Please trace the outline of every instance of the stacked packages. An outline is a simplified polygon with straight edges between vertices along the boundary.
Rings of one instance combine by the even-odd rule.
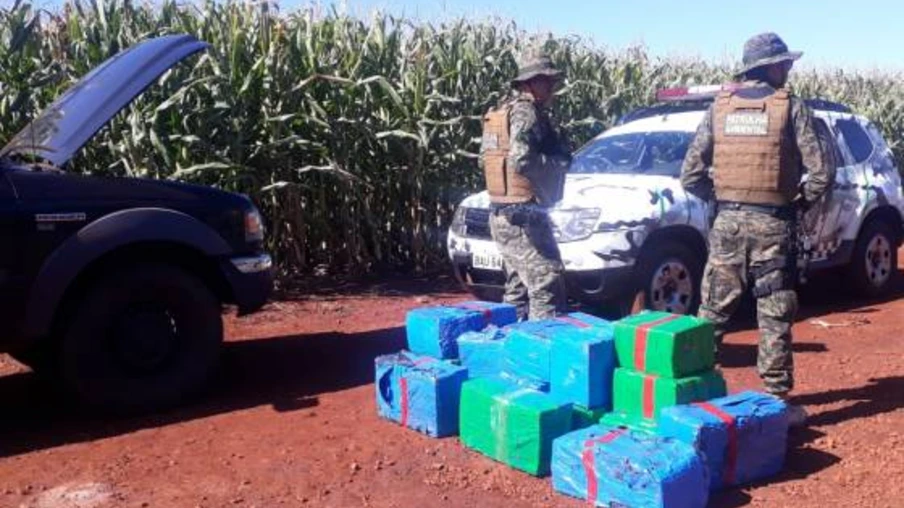
[[[433,437],[458,435],[465,446],[512,467],[536,476],[551,474],[555,490],[603,506],[690,508],[705,506],[710,490],[767,478],[783,468],[788,423],[785,403],[769,395],[747,392],[726,397],[725,381],[714,367],[713,326],[701,319],[648,311],[613,323],[579,312],[547,320],[517,323],[514,306],[481,302],[466,302],[449,306],[411,310],[406,323],[410,351],[376,358],[377,404],[381,416]]]
[[[609,423],[620,424],[635,428],[654,429],[662,408],[701,401],[726,395],[726,386],[721,374],[714,369],[713,325],[702,319],[659,312],[645,312],[621,320],[615,324],[615,344],[619,365],[614,377],[614,412],[604,419]]]

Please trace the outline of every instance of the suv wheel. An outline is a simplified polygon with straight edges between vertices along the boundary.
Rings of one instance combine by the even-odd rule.
[[[200,391],[216,366],[223,337],[220,303],[206,286],[197,278],[176,267],[163,264],[142,263],[116,269],[93,285],[83,297],[63,335],[60,363],[64,384],[80,400],[94,406],[115,411],[140,411],[164,407],[179,403]]]
[[[886,294],[892,287],[898,272],[897,238],[893,229],[887,222],[880,219],[874,219],[867,223],[863,228],[858,237],[849,267],[851,281],[856,291],[861,295],[867,297],[877,297]]]
[[[644,296],[644,308],[680,314],[691,314],[696,312],[700,301],[700,284],[702,276],[703,262],[692,250],[681,244],[673,241],[664,241],[656,244],[644,252],[638,261],[635,273],[635,286]]]

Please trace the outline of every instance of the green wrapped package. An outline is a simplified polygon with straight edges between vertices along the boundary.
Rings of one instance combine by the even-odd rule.
[[[647,311],[623,319],[615,323],[615,343],[619,366],[654,375],[672,378],[681,378],[694,374],[711,370],[714,365],[714,329],[712,324],[706,320],[694,317],[658,312]]]
[[[465,382],[462,387],[460,406],[460,439],[464,445],[493,459],[535,476],[549,475],[552,444],[554,439],[571,431],[572,417],[572,407],[570,403],[558,403],[547,394],[528,388],[520,387],[504,380],[489,378],[477,378]]]
[[[598,424],[601,418],[609,411],[605,408],[591,409],[575,404],[572,409],[572,430],[577,430],[586,428]]]
[[[608,417],[607,423],[617,423],[613,418],[630,427],[653,427],[662,409],[671,406],[704,401],[726,395],[726,384],[721,372],[714,370],[699,375],[675,379],[644,374],[630,369],[617,368],[614,377],[614,415]]]

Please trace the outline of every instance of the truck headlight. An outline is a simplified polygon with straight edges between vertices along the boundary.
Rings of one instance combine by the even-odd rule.
[[[264,238],[264,225],[261,215],[257,209],[252,207],[251,209],[246,211],[244,215],[244,227],[245,241],[248,243],[262,242]]]
[[[455,210],[450,227],[451,232],[459,236],[466,236],[466,222],[465,220],[468,208],[460,206]]]
[[[549,214],[553,225],[554,233],[556,240],[561,243],[583,240],[592,235],[600,215],[600,209],[594,208],[580,209],[551,210]]]

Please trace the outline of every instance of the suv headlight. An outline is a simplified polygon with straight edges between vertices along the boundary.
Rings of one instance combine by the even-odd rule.
[[[583,240],[592,235],[600,215],[600,209],[594,208],[589,209],[551,210],[549,214],[553,225],[554,233],[556,240],[561,243]]]
[[[451,232],[459,236],[466,236],[466,222],[465,220],[468,208],[460,206],[455,210],[450,227]]]
[[[246,211],[244,215],[244,231],[245,241],[248,243],[262,242],[264,238],[264,224],[260,213],[256,208],[252,207],[251,209]]]

